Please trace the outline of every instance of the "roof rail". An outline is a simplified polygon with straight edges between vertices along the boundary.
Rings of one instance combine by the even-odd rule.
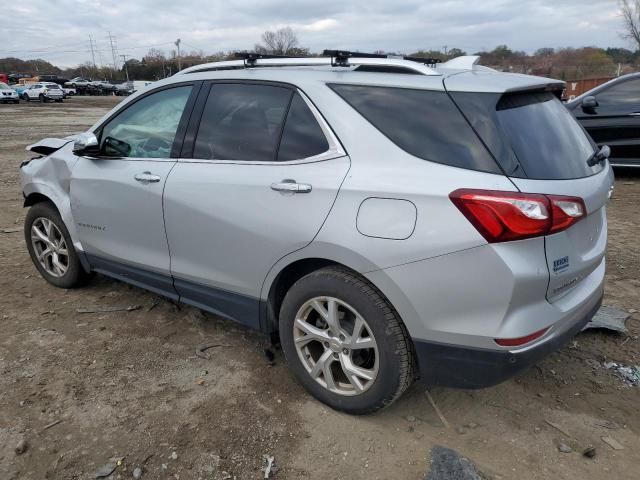
[[[335,66],[346,67],[362,65],[384,67],[399,67],[417,73],[425,75],[442,75],[429,65],[435,65],[436,60],[419,58],[415,60],[411,57],[401,58],[375,54],[365,54],[356,52],[325,50],[326,57],[291,57],[244,52],[235,54],[241,57],[241,60],[235,60],[207,63],[193,66],[180,71],[176,75],[211,71],[261,67],[300,66]],[[339,53],[344,55],[330,55]]]

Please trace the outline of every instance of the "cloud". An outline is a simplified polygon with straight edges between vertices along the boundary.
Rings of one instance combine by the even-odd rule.
[[[193,0],[184,3],[171,0],[30,0],[3,6],[3,24],[0,30],[0,57],[15,56],[28,59],[42,58],[63,66],[73,66],[91,59],[89,35],[93,38],[97,63],[109,63],[112,56],[108,36],[110,32],[120,53],[140,57],[153,47],[170,52],[174,40],[181,37],[183,49],[210,52],[234,49],[251,49],[265,30],[289,25],[297,31],[301,45],[315,51],[331,48],[409,52],[422,49],[460,48],[470,53],[506,44],[515,49],[531,52],[540,47],[579,46],[626,46],[619,34],[622,27],[616,2],[611,0],[486,0],[482,2],[463,0],[444,0],[436,3],[419,0],[301,0],[294,2],[287,0]],[[47,12],[42,15],[33,12]]]

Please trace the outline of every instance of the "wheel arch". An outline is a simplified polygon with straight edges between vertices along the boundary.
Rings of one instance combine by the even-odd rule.
[[[336,245],[321,243],[313,243],[308,246],[283,258],[272,267],[265,280],[262,289],[261,302],[263,306],[261,313],[263,319],[262,326],[265,333],[277,336],[279,312],[286,293],[295,282],[306,275],[316,270],[329,266],[341,266],[366,279],[365,272],[380,269],[364,257],[352,251]],[[384,294],[378,286],[374,286]]]
[[[26,196],[24,200],[23,207],[30,207],[38,203],[45,202],[51,203],[56,209],[60,214],[60,210],[52,198],[42,193],[38,192],[33,192]]]

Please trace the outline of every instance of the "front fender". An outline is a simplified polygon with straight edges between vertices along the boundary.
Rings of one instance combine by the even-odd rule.
[[[47,157],[33,160],[23,165],[20,170],[20,178],[25,199],[34,194],[42,195],[51,201],[57,209],[71,237],[72,242],[85,268],[88,266],[84,257],[83,250],[72,214],[71,206],[70,189],[72,169],[79,158],[72,155],[70,145],[66,145],[58,151]]]

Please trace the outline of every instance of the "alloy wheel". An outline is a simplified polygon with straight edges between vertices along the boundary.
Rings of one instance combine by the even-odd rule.
[[[299,357],[308,374],[318,383],[334,393],[346,396],[352,396],[361,394],[370,388],[376,380],[379,366],[379,351],[371,329],[364,318],[351,306],[345,302],[334,297],[314,297],[302,305],[296,315],[293,327],[294,344]]]
[[[39,264],[49,275],[59,278],[65,275],[69,267],[69,254],[67,245],[63,235],[59,228],[49,219],[44,217],[39,217],[32,223],[31,230],[31,240],[34,253]]]

